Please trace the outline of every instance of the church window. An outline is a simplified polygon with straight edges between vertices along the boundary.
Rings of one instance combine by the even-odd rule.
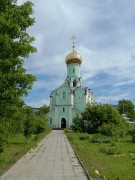
[[[63,92],[63,98],[66,98],[66,94],[67,93]]]
[[[77,84],[77,81],[75,79],[73,82],[73,83],[74,88]]]
[[[65,112],[65,108],[63,106],[63,112]]]
[[[73,73],[75,73],[75,69],[73,69]]]
[[[68,79],[67,83],[69,87],[70,85],[70,83]]]

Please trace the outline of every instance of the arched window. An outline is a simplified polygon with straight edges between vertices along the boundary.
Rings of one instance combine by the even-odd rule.
[[[73,83],[74,88],[77,84],[77,81],[75,79],[73,82]]]
[[[65,108],[63,106],[63,112],[65,112]]]
[[[73,69],[73,73],[75,73],[75,69]]]
[[[70,85],[70,81],[68,79],[67,83],[69,87]]]
[[[63,97],[65,100],[66,96],[66,93],[64,91],[63,93]]]

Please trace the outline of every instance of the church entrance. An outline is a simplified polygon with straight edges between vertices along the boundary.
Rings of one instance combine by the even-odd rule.
[[[66,128],[66,120],[67,119],[63,118],[61,120],[61,128]]]

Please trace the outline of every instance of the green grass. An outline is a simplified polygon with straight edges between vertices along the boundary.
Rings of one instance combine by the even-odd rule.
[[[78,137],[82,136],[82,134],[68,132],[70,133],[66,133],[69,140],[72,144],[76,150],[80,158],[83,162],[90,175],[91,176],[96,178],[103,177],[107,180],[114,180],[118,178],[121,180],[134,180],[135,178],[135,167],[133,164],[133,160],[131,156],[131,153],[135,153],[135,144],[131,143],[131,137],[120,138],[118,142],[108,143],[93,143],[89,140],[82,140]],[[98,169],[99,175],[94,171]],[[94,135],[89,135],[90,140],[93,136]],[[114,152],[114,149],[113,151],[111,150],[116,148],[118,150]],[[111,154],[111,153],[116,155],[108,155]]]
[[[50,131],[51,130],[47,130],[47,131],[42,133],[38,135],[33,135],[28,139],[26,139],[23,135],[19,135],[15,137],[13,137],[10,139],[10,143],[9,144],[5,149],[3,153],[0,153],[0,175],[1,175],[9,168],[19,159],[25,154],[32,148],[36,146],[37,143],[47,135]]]

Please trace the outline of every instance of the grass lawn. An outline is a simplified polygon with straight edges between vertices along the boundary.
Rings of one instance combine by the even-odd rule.
[[[67,132],[66,134],[71,144],[73,145],[77,152],[80,158],[83,162],[91,177],[94,177],[98,179],[98,178],[102,176],[104,178],[102,179],[111,180],[117,180],[115,179],[124,180],[135,180],[135,165],[133,164],[133,160],[131,156],[131,152],[134,156],[135,154],[135,144],[131,143],[131,139],[130,137],[120,138],[118,142],[112,143],[93,143],[89,140],[91,139],[93,135],[88,135],[87,134],[88,138],[84,140],[80,140],[79,136],[82,136],[82,134],[78,133]],[[117,147],[117,151],[120,153],[117,155],[109,155],[105,153],[105,149],[114,149],[112,148]],[[98,170],[99,174],[97,174],[95,170]]]
[[[47,130],[47,131],[40,134],[36,136],[37,135],[33,135],[28,139],[26,139],[23,135],[19,135],[15,137],[13,137],[10,139],[10,143],[9,144],[5,149],[3,153],[0,153],[0,175],[1,175],[10,167],[19,159],[32,148],[42,139],[51,131],[49,130]]]

